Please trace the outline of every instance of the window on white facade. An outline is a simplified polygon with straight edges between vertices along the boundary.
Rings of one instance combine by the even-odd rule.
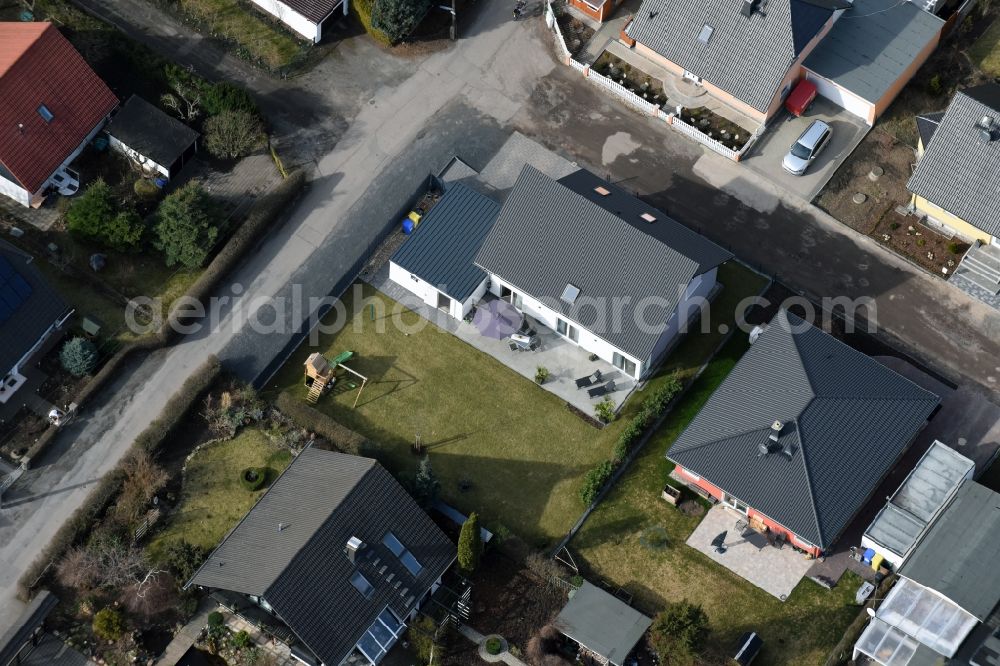
[[[624,372],[630,376],[635,377],[637,367],[636,363],[617,352],[615,352],[613,356],[613,365],[624,371]]]
[[[579,332],[577,328],[562,319],[557,319],[557,332],[561,335],[575,342],[579,343]]]

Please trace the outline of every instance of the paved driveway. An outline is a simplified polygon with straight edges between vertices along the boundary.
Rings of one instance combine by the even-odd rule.
[[[870,128],[863,120],[821,97],[817,97],[811,109],[802,118],[796,118],[784,111],[772,121],[771,127],[754,147],[744,164],[783,189],[810,202],[820,191],[865,135]],[[812,121],[817,119],[827,122],[833,128],[833,136],[828,145],[803,176],[793,176],[782,169],[781,163],[789,148]]]

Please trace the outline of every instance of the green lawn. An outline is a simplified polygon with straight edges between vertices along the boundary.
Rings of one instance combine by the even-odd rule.
[[[157,554],[171,542],[184,540],[211,550],[253,505],[265,490],[250,492],[241,484],[240,473],[248,467],[268,467],[268,484],[291,463],[291,455],[287,450],[276,448],[259,429],[245,429],[233,439],[211,443],[199,450],[187,464],[179,504],[157,531],[148,548],[155,562]]]
[[[716,655],[727,652],[745,630],[756,630],[764,640],[765,650],[760,659],[765,664],[822,664],[858,611],[852,598],[861,580],[850,572],[832,592],[808,580],[801,581],[784,604],[683,543],[701,520],[681,514],[660,499],[660,492],[672,466],[664,457],[665,451],[693,418],[749,346],[746,334],[737,333],[717,355],[677,406],[662,429],[655,435],[619,484],[597,508],[568,547],[590,574],[595,574],[635,594],[635,605],[653,614],[667,602],[685,598],[702,605],[710,617],[712,629],[708,651]],[[650,529],[668,534],[667,547],[654,549],[644,545],[642,537]]]
[[[420,460],[410,448],[418,432],[442,485],[443,498],[462,509],[479,511],[488,526],[501,524],[539,548],[548,546],[565,534],[583,510],[578,494],[583,474],[608,456],[625,420],[637,411],[643,392],[635,394],[625,405],[622,419],[600,431],[569,411],[563,401],[445,331],[429,324],[407,335],[386,318],[371,322],[365,304],[344,300],[352,319],[338,334],[322,336],[318,347],[303,345],[280,372],[271,388],[290,389],[296,396],[305,397],[302,363],[308,354],[318,350],[329,358],[346,349],[357,352],[351,366],[371,379],[354,410],[355,391],[323,396],[317,407],[373,441],[372,454],[398,476],[411,479]],[[722,267],[719,278],[727,287],[714,305],[715,323],[733,323],[735,306],[742,297],[760,292],[765,280],[736,264]],[[676,370],[687,379],[717,348],[722,335],[693,333],[674,351],[665,369],[647,385],[646,392]],[[380,300],[391,314],[394,302],[365,285],[365,297]],[[423,321],[418,315],[406,310],[401,319],[407,327]],[[470,481],[468,490],[459,491],[460,480]]]
[[[278,70],[291,64],[307,47],[307,42],[299,39],[253,5],[235,0],[178,0],[175,5],[180,12],[195,20],[201,29],[214,37],[221,38],[235,45],[237,55],[251,61],[258,63],[271,70]],[[169,6],[174,3],[156,3]]]
[[[988,76],[993,78],[1000,77],[1000,19],[996,19],[993,23],[968,50],[968,55],[972,63]]]

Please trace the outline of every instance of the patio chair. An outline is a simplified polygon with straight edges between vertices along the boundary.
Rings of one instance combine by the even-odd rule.
[[[588,390],[588,396],[592,398],[601,397],[615,391],[615,386],[613,381],[610,381],[605,384]]]
[[[585,388],[592,386],[595,382],[593,375],[589,375],[584,377],[576,379],[575,381],[577,389]]]

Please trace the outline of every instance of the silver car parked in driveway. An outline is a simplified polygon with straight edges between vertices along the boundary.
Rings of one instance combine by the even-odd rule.
[[[820,120],[814,120],[792,145],[782,161],[782,166],[785,170],[794,175],[803,175],[812,161],[814,160],[827,144],[832,134],[832,129],[828,124]]]

